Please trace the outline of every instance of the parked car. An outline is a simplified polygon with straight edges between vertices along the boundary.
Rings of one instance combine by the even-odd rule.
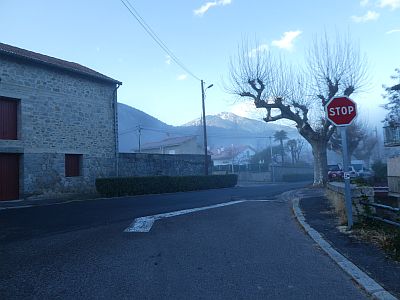
[[[340,166],[336,164],[334,165],[328,165],[328,179],[331,180],[338,180],[343,178],[343,172]]]
[[[365,179],[369,179],[374,177],[374,172],[370,169],[363,167],[359,170],[358,171],[358,176]]]
[[[350,165],[349,167],[348,165],[348,172],[350,176],[351,179],[358,177],[358,174],[354,167]]]

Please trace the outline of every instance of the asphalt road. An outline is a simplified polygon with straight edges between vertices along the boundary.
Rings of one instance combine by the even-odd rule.
[[[365,295],[352,282],[327,256],[322,253],[304,233],[293,218],[288,201],[259,202],[251,201],[156,221],[149,233],[127,233],[123,232],[135,218],[189,208],[200,207],[240,199],[254,200],[275,199],[278,194],[302,185],[286,184],[161,195],[78,202],[60,205],[0,211],[0,299],[365,299]]]

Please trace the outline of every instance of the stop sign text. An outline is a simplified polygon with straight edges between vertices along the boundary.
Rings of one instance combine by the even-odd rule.
[[[355,110],[354,106],[344,106],[340,107],[330,107],[329,110],[329,115],[330,117],[342,115],[348,115],[352,114]]]
[[[346,96],[333,97],[327,104],[325,108],[327,117],[330,122],[337,126],[345,126],[350,125],[357,116],[357,112],[356,103],[352,100]]]

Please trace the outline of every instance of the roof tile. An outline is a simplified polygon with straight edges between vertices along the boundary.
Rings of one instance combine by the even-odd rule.
[[[54,67],[77,73],[94,78],[99,80],[111,82],[117,84],[123,84],[116,80],[111,78],[91,69],[76,63],[63,60],[49,56],[27,50],[15,47],[4,43],[0,43],[0,55],[6,55],[30,61],[36,63],[43,64]]]

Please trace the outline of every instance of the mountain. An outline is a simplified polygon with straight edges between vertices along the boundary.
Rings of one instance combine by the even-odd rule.
[[[266,131],[270,132],[274,132],[280,130],[284,130],[288,132],[295,130],[293,127],[275,124],[253,119],[242,117],[230,112],[223,112],[216,115],[206,116],[206,120],[207,126],[222,128],[233,130],[240,128],[249,132],[256,133],[263,133]],[[194,120],[181,126],[198,126],[202,122],[200,118]]]
[[[139,110],[124,104],[118,102],[118,121],[119,143],[120,152],[131,152],[135,149],[138,149],[139,139],[139,125],[141,129],[140,138],[142,144],[164,139],[167,132],[172,130],[175,128]]]
[[[206,116],[208,145],[212,148],[223,147],[234,145],[248,145],[258,150],[265,149],[271,141],[267,138],[271,136],[278,130],[285,130],[288,134],[288,138],[298,138],[299,136],[296,129],[292,127],[274,124],[252,119],[241,117],[229,112],[224,112],[219,114]],[[119,142],[120,152],[131,152],[138,148],[139,136],[139,124],[141,128],[140,137],[142,145],[149,142],[156,142],[173,137],[196,135],[200,138],[198,142],[202,144],[203,129],[201,119],[196,119],[181,126],[171,126],[141,111],[124,104],[118,103]]]
[[[276,131],[283,130],[287,132],[289,138],[298,138],[299,136],[297,130],[292,127],[274,124],[238,116],[232,113],[227,112],[223,112],[219,114],[210,116],[206,116],[208,144],[210,148],[225,147],[233,145],[248,145],[257,150],[264,149],[269,146],[270,142],[274,143],[273,139],[270,141],[269,137],[273,136]],[[201,119],[196,119],[183,125],[180,127],[193,128],[201,128]]]

